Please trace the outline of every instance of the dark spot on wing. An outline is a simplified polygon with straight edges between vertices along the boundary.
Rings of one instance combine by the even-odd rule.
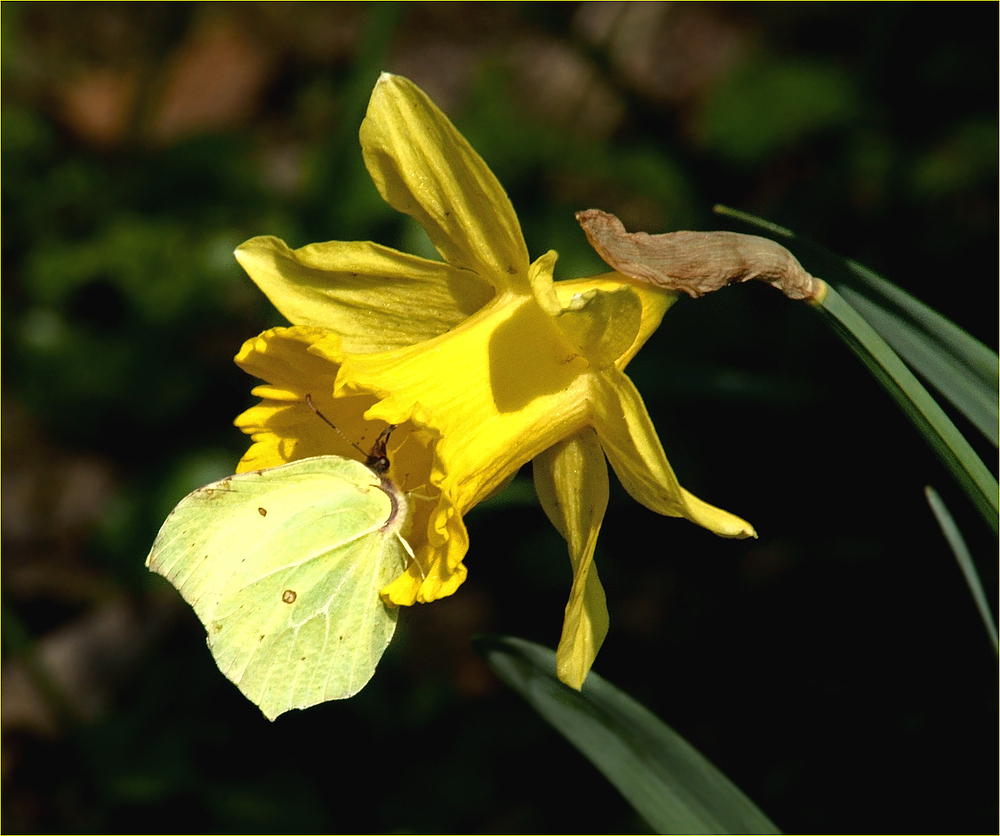
[[[293,604],[297,598],[297,594],[294,590],[288,589],[283,592],[281,597],[283,602],[287,604]]]
[[[258,507],[258,513],[263,517],[267,515],[267,511],[266,509],[262,507]]]

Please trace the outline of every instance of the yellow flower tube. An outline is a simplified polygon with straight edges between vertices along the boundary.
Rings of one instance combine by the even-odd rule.
[[[555,251],[530,262],[514,209],[490,169],[420,88],[401,77],[383,73],[375,87],[360,134],[366,165],[384,200],[422,224],[444,261],[423,259],[367,242],[328,242],[293,250],[273,237],[252,238],[236,251],[240,263],[294,327],[269,331],[245,344],[236,361],[248,372],[268,382],[253,391],[263,400],[236,421],[254,440],[239,469],[255,469],[320,454],[354,455],[304,403],[307,394],[343,433],[358,444],[370,443],[387,424],[399,425],[390,442],[391,477],[414,498],[414,521],[409,540],[417,559],[382,594],[393,605],[428,602],[453,593],[464,580],[468,537],[462,515],[503,485],[524,464],[533,460],[536,487],[544,510],[566,540],[575,574],[558,653],[560,679],[579,689],[608,630],[607,609],[592,557],[608,498],[607,460],[630,495],[659,514],[684,517],[726,538],[756,536],[747,522],[695,498],[678,484],[639,395],[623,369],[656,328],[677,294],[615,274],[554,283]]]

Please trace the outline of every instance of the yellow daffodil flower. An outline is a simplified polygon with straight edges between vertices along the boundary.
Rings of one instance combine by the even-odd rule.
[[[431,601],[455,592],[467,575],[463,559],[470,545],[463,514],[499,489],[529,460],[543,509],[568,543],[574,577],[558,652],[559,677],[579,689],[608,630],[607,607],[592,557],[608,499],[607,460],[630,495],[658,514],[686,518],[726,538],[756,536],[748,523],[695,497],[680,486],[668,462],[640,396],[623,370],[660,322],[677,295],[612,273],[586,279],[553,282],[556,253],[551,250],[531,263],[512,204],[489,168],[425,93],[405,78],[384,73],[376,84],[360,133],[365,163],[384,200],[419,221],[444,261],[428,260],[368,242],[326,242],[292,250],[276,237],[255,237],[236,250],[238,261],[293,327],[273,329],[246,343],[235,361],[249,373],[268,381],[253,392],[264,400],[238,417],[237,424],[254,439],[238,470],[260,469],[317,454],[357,455],[308,408],[305,396],[350,440],[368,444],[388,424],[398,425],[390,440],[391,478],[411,496],[413,525],[408,538],[417,560],[382,592],[387,604],[402,605]]]

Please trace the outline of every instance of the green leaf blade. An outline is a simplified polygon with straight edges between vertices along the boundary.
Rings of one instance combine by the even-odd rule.
[[[593,763],[658,833],[781,833],[771,821],[744,794],[692,746],[640,704],[592,672],[579,693],[558,681],[553,650],[513,637],[478,637],[474,643],[496,672]]]
[[[910,324],[906,320],[847,286],[840,288],[841,294],[875,329],[909,365],[915,369],[968,419],[996,447],[1000,446],[1000,401],[998,401],[996,379],[991,382],[981,374],[982,368],[974,365],[983,358],[970,355],[961,355],[955,342],[950,343],[951,348],[935,339],[930,329],[923,330]]]
[[[926,486],[925,495],[929,505],[946,539],[954,554],[975,602],[981,618],[987,631],[995,652],[1000,656],[1000,642],[996,625],[971,554],[958,527],[946,505],[935,490],[930,486]]]
[[[955,357],[960,359],[983,384],[991,387],[996,393],[1000,371],[1000,357],[977,339],[932,308],[868,268],[850,259],[844,259],[845,266],[853,277],[857,279],[879,300],[889,303],[900,311],[925,333],[938,342]]]
[[[994,477],[950,419],[908,368],[868,322],[833,288],[829,287],[819,306],[827,321],[861,360],[902,409],[966,492],[979,512],[996,533],[1000,532],[1000,489]]]
[[[829,283],[826,297],[815,305],[827,315],[826,320],[894,399],[957,480],[995,533],[1000,533],[1000,490],[996,479],[943,410],[889,345],[895,339],[901,354],[914,369],[932,383],[996,445],[998,433],[996,416],[998,409],[997,395],[1000,360],[990,349],[940,314],[867,268],[797,235],[793,231],[739,210],[716,205],[715,212],[754,227],[779,240],[795,243],[796,255],[808,257],[828,281],[850,285],[860,283],[880,299],[879,304],[864,300],[861,313]],[[853,301],[865,298],[845,287],[845,293]]]

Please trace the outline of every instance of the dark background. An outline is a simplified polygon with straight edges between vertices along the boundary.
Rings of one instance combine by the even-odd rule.
[[[599,773],[494,677],[469,647],[470,635],[495,631],[555,646],[571,577],[564,546],[533,499],[528,469],[502,498],[470,513],[469,581],[451,599],[409,609],[374,679],[357,698],[268,721],[216,671],[193,613],[142,563],[163,517],[187,491],[231,472],[247,443],[230,423],[251,401],[252,382],[230,362],[242,341],[281,321],[230,255],[253,234],[277,234],[294,246],[330,239],[372,239],[410,251],[422,244],[413,224],[383,205],[364,171],[356,134],[379,69],[403,73],[425,88],[496,171],[519,213],[532,257],[559,249],[558,279],[603,271],[572,215],[591,206],[617,213],[631,231],[728,228],[710,209],[720,202],[769,218],[878,270],[995,348],[997,341],[997,10],[994,4],[337,3],[3,4],[3,830],[15,832],[640,832],[644,825]],[[761,285],[679,302],[630,368],[683,485],[756,525],[759,541],[725,542],[683,521],[656,517],[615,487],[597,553],[613,622],[595,669],[648,706],[716,763],[784,830],[804,832],[991,832],[997,824],[997,664],[960,573],[923,500],[923,485],[935,484],[963,527],[995,606],[996,541],[908,423],[815,312]],[[996,452],[958,419],[992,467]]]

